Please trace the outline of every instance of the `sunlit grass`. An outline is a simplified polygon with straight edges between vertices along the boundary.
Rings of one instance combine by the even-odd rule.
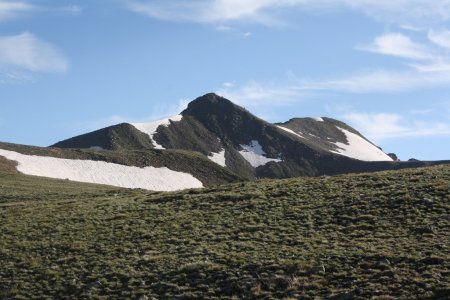
[[[255,181],[170,193],[156,193],[46,179],[0,172],[0,298],[73,297],[138,298],[143,295],[159,298],[272,298],[353,297],[357,298],[384,297],[416,298],[441,297],[450,294],[450,217],[450,166],[346,176]]]

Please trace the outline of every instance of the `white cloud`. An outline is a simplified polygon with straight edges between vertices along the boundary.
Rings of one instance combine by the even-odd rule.
[[[444,74],[446,73],[450,73],[450,61],[442,60],[436,60],[435,62],[424,64],[420,64],[416,63],[414,64],[410,64],[410,66],[416,70],[421,72],[436,73]]]
[[[232,88],[236,85],[234,83],[230,82],[225,82],[222,84],[224,88]]]
[[[76,5],[70,5],[59,8],[61,11],[74,14],[78,14],[82,12],[82,8],[80,6]]]
[[[417,27],[412,25],[406,24],[400,24],[399,26],[401,29],[413,32],[422,32],[424,31],[423,28]]]
[[[230,26],[222,25],[219,26],[218,27],[217,25],[216,30],[224,32],[228,32],[233,31],[236,29]]]
[[[27,73],[22,71],[14,70],[9,70],[0,68],[0,84],[12,84],[19,83],[27,81],[32,81],[33,77]]]
[[[251,35],[252,37],[252,32],[246,31],[242,31],[238,28],[224,25],[220,25],[215,28],[217,31],[221,32],[234,34],[238,36],[240,36],[244,38],[249,38]]]
[[[33,5],[27,2],[23,1],[8,1],[0,0],[0,22],[9,20],[26,14],[48,12],[52,13],[53,12],[67,14],[77,15],[82,12],[82,8],[78,5],[56,6],[41,6]]]
[[[411,137],[438,136],[450,136],[450,123],[421,120],[417,121],[417,117],[413,118],[412,120],[399,114],[387,113],[377,113],[373,114],[367,113],[350,113],[342,116],[342,118],[346,120],[370,139],[378,142],[385,139]]]
[[[317,90],[346,92],[359,93],[388,92],[399,92],[429,88],[450,85],[450,72],[446,71],[441,72],[436,71],[428,72],[417,72],[413,70],[401,71],[395,71],[383,70],[363,73],[347,77],[308,83],[306,83],[298,88],[309,90]]]
[[[358,46],[357,49],[381,54],[394,56],[412,59],[417,59],[421,60],[426,59],[430,59],[433,57],[430,53],[429,49],[422,45],[414,42],[408,37],[400,33],[388,33],[375,38],[371,44],[363,46]]]
[[[192,0],[188,2],[177,0],[173,1],[128,1],[128,8],[133,11],[139,13],[158,19],[174,21],[183,21],[203,23],[218,23],[236,20],[241,20],[245,19],[249,21],[269,24],[275,21],[269,15],[262,13],[261,9],[272,6],[281,6],[287,1],[261,0],[249,0],[245,1],[237,0],[215,0],[211,1],[199,0]]]
[[[31,5],[25,2],[13,1],[2,1],[0,0],[0,21],[2,21],[10,19],[16,17],[21,14],[28,12],[29,12],[35,9],[34,6]]]
[[[432,115],[435,111],[432,109],[429,108],[425,109],[414,109],[408,112],[413,115],[418,115],[427,116]]]
[[[450,49],[450,31],[446,30],[440,31],[436,31],[430,30],[428,34],[428,38],[434,43],[440,46],[441,47]]]
[[[319,93],[341,92],[346,93],[384,93],[401,92],[429,88],[450,86],[450,69],[420,71],[412,68],[404,71],[380,70],[363,72],[348,76],[344,76],[340,78],[316,80],[312,80],[290,76],[289,80],[279,83],[265,83],[252,80],[242,85],[224,86],[216,92],[220,94],[240,103],[256,106],[260,104],[265,104],[271,106],[290,104],[299,101],[318,97]]]
[[[32,34],[27,32],[13,36],[6,36],[0,37],[0,67],[3,69],[21,70],[35,72],[65,72],[68,67],[68,63],[61,51],[51,44],[40,40]]]
[[[203,23],[220,23],[232,21],[247,21],[261,23],[267,25],[277,25],[283,22],[277,15],[277,10],[295,7],[300,9],[315,10],[324,10],[344,8],[360,11],[382,22],[397,23],[412,27],[416,23],[436,23],[450,19],[450,2],[446,0],[359,0],[236,0],[192,0],[188,1],[176,0],[168,1],[156,0],[148,1],[124,0],[130,10],[155,18],[173,21],[183,21]]]
[[[423,25],[446,21],[450,18],[450,2],[447,0],[393,0],[343,0],[341,1],[336,1],[347,5],[363,12],[379,21],[393,23],[399,23],[404,26],[408,26],[411,28],[416,28]]]
[[[241,86],[224,86],[216,92],[218,94],[231,100],[234,102],[244,106],[257,107],[263,104],[269,105],[270,106],[285,105],[293,103],[305,97],[306,99],[307,91],[300,91],[296,89],[294,85],[292,86],[282,84],[266,83],[261,83],[254,80],[252,80]]]
[[[151,115],[150,115],[144,119],[137,120],[133,120],[134,123],[145,122],[157,120],[180,114],[183,110],[187,108],[187,106],[191,100],[183,98],[174,103],[170,103],[162,102],[155,105],[153,107],[151,110]]]
[[[364,47],[357,47],[360,49],[380,54],[405,58],[409,60],[403,69],[398,70],[392,69],[380,69],[361,71],[335,78],[323,78],[314,80],[292,76],[285,82],[270,84],[252,80],[242,85],[223,86],[219,93],[246,103],[265,103],[269,105],[275,105],[280,103],[280,99],[291,102],[307,98],[316,97],[318,93],[340,92],[347,93],[383,93],[400,92],[430,88],[443,87],[450,87],[450,60],[445,49],[437,47],[432,48],[412,41],[409,37],[399,33],[388,33],[375,38],[372,44]]]
[[[45,6],[39,7],[39,11],[44,12],[53,13],[57,13],[71,15],[78,15],[82,13],[83,11],[82,7],[78,5],[68,5],[66,6],[54,6],[56,7]]]

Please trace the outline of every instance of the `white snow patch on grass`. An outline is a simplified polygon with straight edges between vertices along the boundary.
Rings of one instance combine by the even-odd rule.
[[[348,142],[348,144],[337,142],[335,144],[339,149],[335,151],[331,149],[331,152],[364,161],[393,161],[391,157],[390,157],[377,147],[369,142],[358,135],[339,127],[336,127],[340,130],[345,134]]]
[[[127,166],[99,161],[65,159],[21,154],[13,151],[4,150],[0,149],[0,155],[10,160],[18,162],[17,170],[23,174],[47,177],[61,179],[67,179],[75,181],[110,185],[127,188],[139,188],[156,191],[172,191],[190,188],[199,188],[204,187],[200,181],[190,174],[171,170],[165,167],[161,168],[149,167],[142,168],[131,166]]]
[[[311,119],[315,119],[313,120],[320,122],[324,122],[324,119],[320,117],[314,117]]]
[[[151,122],[145,123],[131,123],[131,126],[132,125],[140,131],[148,135],[155,146],[155,149],[165,149],[162,145],[158,144],[153,138],[154,134],[156,134],[157,128],[160,126],[168,126],[170,125],[170,121],[175,122],[181,121],[182,119],[182,115],[177,115],[171,117]]]
[[[217,153],[213,152],[209,155],[207,156],[210,160],[223,167],[226,167],[225,156],[225,149],[222,149],[221,151]]]
[[[302,135],[301,134],[301,133],[294,132],[294,131],[288,128],[277,125],[275,125],[279,128],[285,131],[295,135],[301,138],[306,138]]]
[[[250,144],[251,145],[239,145],[244,149],[239,151],[240,154],[249,162],[251,166],[255,168],[259,166],[264,165],[271,161],[277,162],[281,162],[282,160],[281,159],[269,158],[265,157],[266,153],[263,151],[261,146],[258,141],[254,140],[252,140]]]
[[[98,146],[91,146],[89,149],[93,150],[98,151],[104,150],[102,147]]]

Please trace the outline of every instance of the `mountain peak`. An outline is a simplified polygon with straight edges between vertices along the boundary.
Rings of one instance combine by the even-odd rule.
[[[205,100],[213,102],[215,102],[223,100],[228,100],[223,97],[220,96],[213,92],[209,92],[211,93],[207,93],[202,96],[199,97],[192,101],[201,100]]]
[[[242,110],[244,109],[235,104],[231,101],[225,98],[214,93],[209,93],[197,98],[189,103],[187,109],[182,113],[188,112],[201,111],[210,110],[214,111],[215,110],[222,110],[238,109]]]
[[[245,115],[251,118],[255,118],[252,114],[242,107],[225,98],[214,93],[209,93],[197,98],[189,103],[187,107],[181,114],[184,115],[189,115],[198,117],[202,119],[206,116],[211,116],[213,115],[219,118],[223,118],[225,121],[235,115]]]

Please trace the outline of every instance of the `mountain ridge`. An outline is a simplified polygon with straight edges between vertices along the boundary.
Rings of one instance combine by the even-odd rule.
[[[164,168],[183,173],[178,175],[191,174],[205,185],[263,178],[288,178],[302,176],[317,176],[390,170],[448,163],[448,161],[428,162],[413,161],[409,162],[395,161],[355,129],[340,121],[328,117],[316,118],[293,118],[283,123],[270,123],[252,114],[244,108],[225,98],[212,93],[208,93],[191,101],[179,115],[147,123],[122,123],[70,138],[56,143],[47,148],[30,147],[0,143],[0,149],[11,151],[18,151],[25,155],[49,156],[60,159],[72,159],[102,161],[110,163],[141,168]],[[4,152],[4,155],[30,161],[37,159]],[[56,160],[55,163],[64,165],[70,162]]]

